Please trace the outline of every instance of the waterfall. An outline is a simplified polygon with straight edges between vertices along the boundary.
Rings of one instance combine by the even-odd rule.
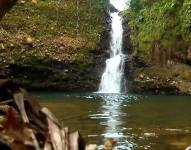
[[[98,93],[119,93],[126,92],[125,85],[124,71],[125,63],[125,56],[122,51],[123,32],[122,19],[121,14],[120,16],[120,11],[124,10],[126,5],[127,0],[110,0],[110,4],[114,6],[118,11],[116,12],[110,12],[112,32],[111,30],[110,52],[110,58],[106,60],[106,67],[101,79],[101,82],[99,88]]]

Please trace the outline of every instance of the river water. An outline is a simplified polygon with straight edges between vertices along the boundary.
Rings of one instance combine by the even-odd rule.
[[[127,149],[142,150],[183,150],[191,144],[191,108],[190,110],[191,102],[191,97],[167,96],[151,96],[119,95],[110,94],[104,95],[105,94],[85,93],[72,94],[60,93],[50,93],[46,92],[44,93],[34,93],[34,95],[38,96],[40,102],[42,106],[47,106],[57,116],[64,126],[69,126],[73,130],[79,130],[88,143],[93,143],[97,144],[101,147],[106,139],[110,137],[116,140],[118,144],[117,143],[116,149],[129,150]]]

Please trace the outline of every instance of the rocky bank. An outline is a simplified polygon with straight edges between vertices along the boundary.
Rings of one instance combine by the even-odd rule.
[[[35,90],[58,90],[72,92],[91,91],[96,91],[99,85],[102,73],[105,66],[105,61],[109,56],[109,46],[111,26],[108,11],[115,11],[114,7],[108,5],[106,1],[102,0],[98,2],[92,1],[80,0],[79,12],[77,13],[77,7],[75,1],[54,1],[50,0],[44,1],[37,1],[37,3],[31,3],[30,1],[20,0],[17,4],[3,19],[0,23],[0,78],[5,79],[9,79],[18,84],[28,89]],[[121,13],[124,17],[123,25],[124,27],[123,50],[125,54],[127,54],[125,71],[129,92],[143,94],[166,94],[191,95],[191,85],[190,48],[182,53],[175,51],[169,55],[169,51],[164,51],[156,46],[151,49],[151,53],[144,54],[137,50],[132,37],[135,32],[132,26],[132,18],[125,13]],[[79,14],[79,23],[76,22],[77,14]]]
[[[31,1],[20,0],[17,4],[3,19],[0,24],[0,63],[1,61],[0,70],[0,78],[5,79],[10,79],[14,82],[28,89],[39,90],[49,90],[76,91],[96,91],[98,86],[105,63],[105,57],[107,57],[107,49],[108,32],[105,26],[106,22],[105,20],[106,12],[105,10],[106,2],[102,1],[96,2],[92,1],[80,0],[80,4],[78,12],[80,18],[78,23],[76,22],[77,8],[75,1],[54,1],[50,0],[46,1],[37,1],[37,3],[31,3]],[[106,51],[101,51],[106,48]]]

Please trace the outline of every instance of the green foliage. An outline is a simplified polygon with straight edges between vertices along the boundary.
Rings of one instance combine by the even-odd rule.
[[[190,35],[191,31],[191,1],[189,0],[185,0],[180,12],[180,16],[181,28],[181,33],[183,33],[183,36],[186,41],[190,42],[191,40],[191,33]]]
[[[126,10],[126,14],[130,19],[129,25],[131,26],[132,30],[131,38],[133,44],[138,53],[148,54],[151,49],[152,49],[153,43],[158,42],[164,49],[168,49],[172,47],[181,47],[180,44],[184,47],[188,47],[191,42],[191,0],[132,0],[130,9]]]

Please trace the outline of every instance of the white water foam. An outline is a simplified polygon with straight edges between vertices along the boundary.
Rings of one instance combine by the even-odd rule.
[[[118,12],[110,12],[110,16],[112,21],[111,25],[112,27],[111,37],[110,48],[110,58],[106,60],[106,67],[101,79],[101,82],[99,88],[98,93],[119,93],[126,92],[125,85],[124,73],[125,63],[125,56],[122,51],[123,32],[122,19],[121,14],[120,16],[120,11],[124,10],[127,5],[126,6],[127,0],[110,0],[110,2],[115,8],[119,10]]]

